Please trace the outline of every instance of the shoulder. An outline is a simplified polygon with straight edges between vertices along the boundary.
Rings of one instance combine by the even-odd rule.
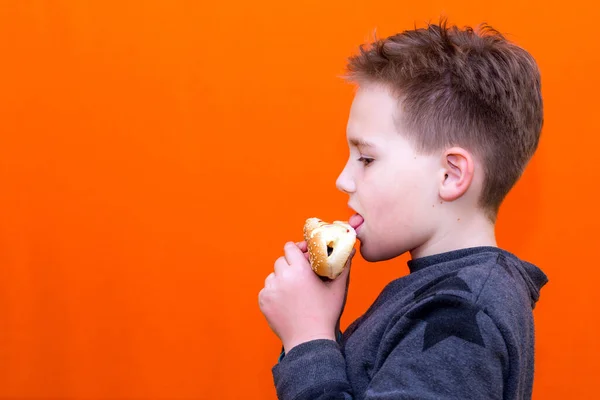
[[[381,308],[386,312],[376,313],[378,317],[385,318],[387,329],[394,329],[395,325],[402,326],[407,322],[427,319],[431,316],[439,317],[447,321],[454,319],[459,322],[466,318],[485,319],[502,329],[514,329],[519,325],[530,326],[532,318],[532,306],[538,293],[530,278],[536,267],[528,264],[504,249],[490,247],[463,251],[458,257],[420,269],[389,286],[395,289],[386,290],[373,307],[374,310]],[[385,302],[390,305],[384,307]]]
[[[492,248],[479,253],[466,264],[449,272],[436,275],[421,283],[414,293],[414,305],[427,304],[427,308],[443,307],[451,309],[455,307],[473,311],[483,311],[498,323],[507,322],[507,317],[512,317],[511,323],[518,323],[529,318],[533,306],[539,294],[531,283],[528,273],[531,269],[529,264],[521,260],[509,252],[498,248]]]
[[[438,294],[453,295],[475,302],[483,289],[488,284],[491,277],[499,272],[498,267],[502,261],[500,258],[502,254],[501,251],[489,248],[489,251],[479,253],[475,256],[469,258],[468,262],[447,272],[441,273],[437,273],[426,280],[422,281],[420,286],[415,292],[414,296],[416,301],[418,301]]]
[[[420,286],[415,292],[415,301],[436,294],[443,294],[456,295],[471,301],[479,303],[489,296],[506,296],[513,295],[516,289],[520,288],[527,289],[526,274],[523,270],[523,264],[527,264],[509,252],[499,248],[490,248],[473,255],[464,265],[449,272],[437,274],[422,282]]]

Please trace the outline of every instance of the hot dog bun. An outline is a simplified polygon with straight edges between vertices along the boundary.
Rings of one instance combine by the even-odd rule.
[[[328,223],[316,218],[308,218],[305,223],[304,228],[304,238],[307,243],[310,264],[313,270],[317,275],[331,279],[334,279],[342,273],[356,240],[356,232],[348,223],[340,221],[335,221],[332,223]]]

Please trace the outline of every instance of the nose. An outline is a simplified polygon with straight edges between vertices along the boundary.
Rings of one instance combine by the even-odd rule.
[[[336,186],[339,190],[348,194],[355,192],[355,185],[349,166],[349,162],[348,162],[338,177],[336,181]]]

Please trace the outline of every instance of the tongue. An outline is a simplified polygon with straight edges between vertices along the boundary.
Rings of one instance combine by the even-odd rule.
[[[355,229],[361,225],[364,221],[363,217],[359,214],[355,214],[351,216],[348,222],[350,226]]]

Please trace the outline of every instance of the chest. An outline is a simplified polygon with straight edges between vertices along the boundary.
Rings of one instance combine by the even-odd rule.
[[[343,336],[342,351],[346,360],[347,373],[350,381],[359,393],[361,387],[368,385],[373,376],[378,355],[380,353],[382,340],[394,319],[401,317],[404,312],[410,309],[414,297],[412,291],[409,290],[395,293],[387,298],[375,303],[368,311],[348,328]]]

